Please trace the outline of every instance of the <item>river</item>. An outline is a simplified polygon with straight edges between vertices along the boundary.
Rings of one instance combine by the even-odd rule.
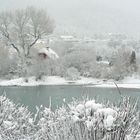
[[[64,100],[68,103],[72,101],[72,98],[82,99],[84,97],[95,98],[100,102],[108,100],[111,102],[116,103],[120,101],[121,97],[119,93],[117,88],[103,88],[88,86],[78,86],[68,85],[54,86],[51,85],[47,86],[35,86],[31,87],[27,86],[28,87],[23,86],[19,86],[19,87],[16,86],[0,87],[0,95],[5,95],[15,103],[21,104],[28,107],[30,111],[35,112],[35,107],[41,105],[49,107],[50,101],[51,99],[51,105],[53,109],[55,109],[60,106],[61,106]],[[122,96],[130,96],[136,99],[140,98],[140,89],[132,89],[120,88],[120,89]],[[140,108],[140,101],[138,104]]]

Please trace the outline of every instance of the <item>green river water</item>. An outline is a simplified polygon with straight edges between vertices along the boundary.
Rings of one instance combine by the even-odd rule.
[[[107,100],[111,101],[109,102],[118,103],[121,98],[117,88],[100,88],[89,86],[80,86],[66,85],[62,85],[60,86],[44,86],[22,87],[13,86],[5,87],[0,87],[0,93],[1,95],[5,95],[15,103],[18,103],[23,105],[28,106],[29,110],[33,112],[35,112],[35,107],[41,105],[46,106],[48,107],[50,103],[50,98],[51,100],[51,105],[53,109],[55,109],[63,104],[63,98],[68,103],[72,101],[72,98],[82,99],[82,97],[86,97],[87,96],[90,98],[98,98],[96,99],[100,102]],[[136,99],[140,98],[140,89],[128,89],[122,88],[120,89],[122,96],[130,96]],[[140,108],[140,101],[138,104]]]

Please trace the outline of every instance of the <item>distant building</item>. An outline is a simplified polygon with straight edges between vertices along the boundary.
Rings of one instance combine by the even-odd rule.
[[[71,35],[61,35],[60,38],[61,40],[69,42],[80,42],[78,41],[80,40],[75,37]]]
[[[37,53],[40,58],[43,59],[53,59],[54,60],[59,58],[58,54],[48,46],[50,44],[45,43],[45,41],[40,40],[36,43],[35,48],[37,49]]]
[[[52,48],[46,47],[45,48],[41,48],[38,53],[38,56],[42,58],[43,59],[53,59],[54,60],[59,58],[59,57],[56,52],[51,49]]]
[[[109,64],[109,61],[104,61],[106,60],[103,61],[102,59],[101,61],[97,61],[98,64],[102,64],[108,66],[109,66],[110,62]]]

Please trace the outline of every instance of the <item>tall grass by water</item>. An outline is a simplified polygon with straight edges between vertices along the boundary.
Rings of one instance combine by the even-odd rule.
[[[139,140],[140,130],[140,116],[139,111],[137,107],[137,101],[128,97],[123,97],[117,106],[116,105],[109,103],[104,104],[98,103],[94,99],[90,99],[86,98],[81,101],[75,100],[69,104],[66,103],[64,99],[63,106],[53,111],[52,112],[51,106],[47,107],[37,107],[37,111],[35,115],[29,112],[27,107],[21,106],[15,104],[4,96],[0,96],[0,139],[3,140]]]

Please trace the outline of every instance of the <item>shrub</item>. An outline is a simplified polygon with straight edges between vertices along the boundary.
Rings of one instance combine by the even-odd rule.
[[[131,51],[125,48],[120,48],[122,49],[118,49],[117,54],[116,52],[115,58],[113,62],[112,70],[111,74],[113,79],[118,80],[123,79],[124,77],[129,75],[132,74],[132,68],[130,63]]]
[[[66,77],[68,80],[78,80],[80,76],[80,74],[76,68],[72,67],[68,69],[67,68]]]
[[[16,105],[8,99],[6,97],[0,96],[0,139],[5,140],[139,140],[140,138],[139,133],[140,135],[140,119],[139,112],[137,109],[137,103],[130,98],[124,97],[118,106],[113,105],[109,104],[100,104],[95,102],[97,101],[93,100],[86,99],[82,101],[75,100],[74,99],[72,103],[68,104],[64,101],[64,105],[60,108],[53,111],[49,108],[45,107],[44,109],[41,107],[37,108],[37,112],[34,117],[31,114],[26,107]]]
[[[22,106],[15,105],[15,104],[5,97],[1,96],[0,97],[0,139],[5,140],[17,140],[15,139],[21,140],[26,139],[28,140],[34,133],[35,127],[34,129],[33,120],[31,114],[28,110],[28,109]]]
[[[11,62],[10,55],[9,51],[6,47],[0,46],[0,75],[3,76],[8,75],[8,74],[10,70]]]
[[[43,139],[44,136],[47,140],[53,139],[54,140],[92,140],[90,139],[97,140],[126,140],[129,136],[129,139],[138,140],[138,135],[140,132],[139,118],[139,114],[136,110],[136,104],[131,104],[131,102],[130,98],[123,98],[122,102],[117,107],[115,106],[111,106],[100,104],[95,102],[95,100],[85,100],[81,102],[75,101],[70,104],[66,105],[59,109],[54,112],[47,108],[44,109],[46,110],[41,111],[39,115],[40,117],[38,124],[39,128],[40,128],[38,132],[35,134],[38,136],[37,139]]]

